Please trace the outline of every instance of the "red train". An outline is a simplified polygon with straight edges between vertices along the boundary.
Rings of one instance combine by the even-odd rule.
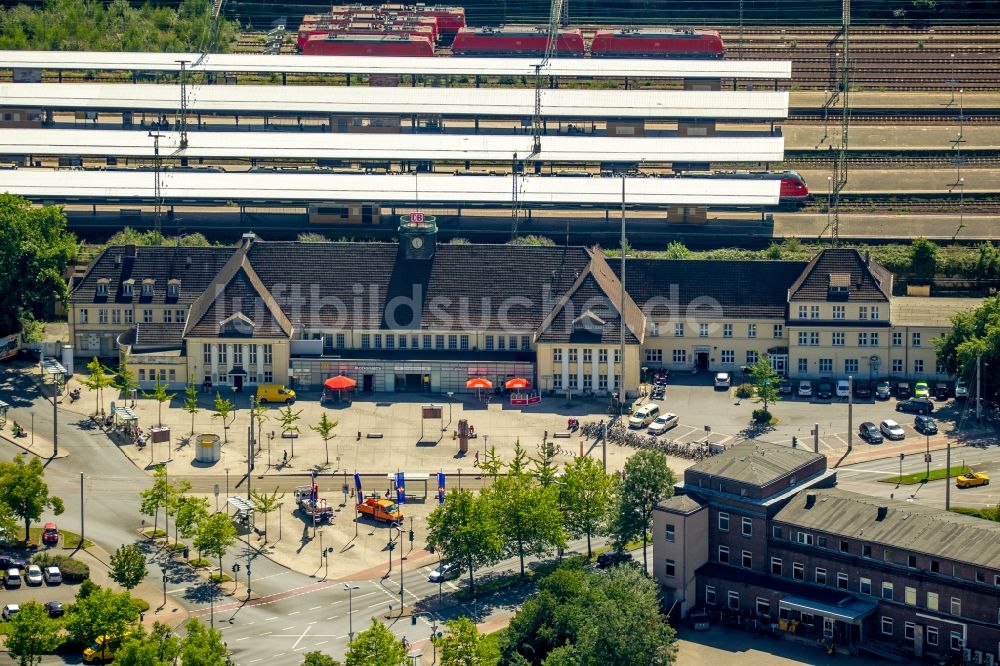
[[[306,42],[313,36],[330,34],[355,35],[384,34],[410,34],[427,37],[433,44],[437,42],[438,33],[436,25],[432,23],[433,19],[411,19],[407,18],[388,21],[373,21],[349,19],[342,22],[331,22],[303,24],[298,31],[297,40],[298,51],[303,52]]]
[[[591,47],[591,55],[595,57],[672,57],[695,58],[722,58],[724,54],[723,42],[718,32],[685,29],[639,28],[628,28],[619,30],[598,30],[595,34]]]
[[[465,11],[464,7],[438,6],[430,6],[422,4],[414,5],[384,5],[380,8],[384,11],[394,12],[402,14],[436,18],[438,27],[443,36],[453,37],[460,29],[466,27]]]
[[[688,178],[752,179],[761,180],[781,180],[779,193],[780,207],[796,207],[805,204],[809,198],[809,189],[802,176],[793,170],[776,172],[762,171],[722,171],[700,172],[681,172],[676,175]]]
[[[499,57],[522,56],[541,56],[545,53],[548,36],[547,29],[541,27],[533,28],[504,28],[484,27],[480,28],[463,28],[458,31],[452,44],[452,53],[461,56],[492,56]],[[560,29],[557,34],[556,49],[556,57],[583,57],[585,52],[583,36],[579,29]]]
[[[362,35],[326,34],[312,36],[305,43],[301,53],[308,55],[361,56],[385,56],[430,57],[434,55],[434,46],[427,36],[408,34],[382,34]]]

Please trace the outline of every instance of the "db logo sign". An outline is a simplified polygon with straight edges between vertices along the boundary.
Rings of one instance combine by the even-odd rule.
[[[409,214],[409,222],[416,224],[423,224],[425,220],[425,216],[423,212],[415,211]]]

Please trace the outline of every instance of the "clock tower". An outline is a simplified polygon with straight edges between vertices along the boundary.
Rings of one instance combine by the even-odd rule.
[[[400,224],[398,230],[399,238],[406,260],[430,260],[435,254],[437,226],[434,216],[426,216],[421,212],[415,211],[400,217]]]

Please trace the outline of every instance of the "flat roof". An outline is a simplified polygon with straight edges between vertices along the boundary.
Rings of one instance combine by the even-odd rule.
[[[534,89],[508,89],[311,86],[187,85],[189,112],[194,113],[251,113],[348,115],[438,116],[528,118],[534,115]],[[653,90],[546,90],[542,91],[541,114],[548,118],[699,118],[784,119],[788,111],[788,92]],[[180,104],[180,86],[175,84],[128,84],[0,83],[0,103],[3,107],[61,109],[80,111],[145,111],[176,112]]]
[[[297,204],[336,201],[459,205],[465,207],[512,202],[512,176],[488,176],[337,174],[270,172],[223,173],[173,170],[162,173],[161,190],[164,200],[175,202],[257,202]],[[0,190],[38,200],[121,202],[126,201],[154,201],[154,177],[153,172],[43,169],[19,169],[1,172]],[[625,177],[625,203],[634,207],[658,207],[672,204],[765,206],[778,204],[779,180],[746,180]],[[518,176],[519,201],[528,206],[617,206],[622,200],[622,178],[568,178],[537,176]]]
[[[293,132],[189,132],[187,149],[180,149],[180,133],[163,131],[159,143],[161,156],[201,158],[242,158],[369,159],[510,161],[515,153],[523,160],[532,153],[532,137],[528,135],[381,134]],[[560,162],[716,162],[779,162],[783,157],[783,137],[760,135],[753,136],[661,137],[542,136],[542,152],[531,157],[533,161]],[[20,129],[0,129],[0,154],[35,155],[153,157],[155,140],[146,131],[75,129]]]
[[[59,51],[0,51],[0,61],[4,68],[37,68],[55,70],[138,71],[179,71],[181,59],[189,70],[199,72],[317,73],[339,74],[399,74],[473,76],[526,76],[534,74],[538,58],[507,58],[437,57],[433,58],[235,54],[155,53]],[[543,71],[546,75],[571,77],[662,78],[686,77],[701,78],[791,79],[791,61],[709,59],[703,60],[659,59],[603,59],[555,58]]]
[[[985,299],[973,297],[940,297],[900,296],[891,298],[890,305],[892,323],[897,326],[939,327],[952,328],[951,318],[957,313],[976,309],[983,304]]]

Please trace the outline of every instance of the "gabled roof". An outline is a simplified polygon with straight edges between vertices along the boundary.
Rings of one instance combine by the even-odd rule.
[[[184,337],[229,337],[233,335],[258,338],[292,337],[293,326],[276,301],[257,275],[247,258],[249,243],[245,243],[235,251],[209,286],[193,304],[183,333]],[[234,331],[223,330],[226,324],[240,321],[245,324]]]
[[[765,486],[823,457],[822,455],[801,449],[778,445],[772,443],[750,439],[739,443],[718,455],[705,459],[686,470],[734,481],[759,486]]]
[[[626,292],[625,299],[624,317],[621,316],[621,282],[612,270],[602,252],[598,249],[587,251],[590,260],[573,284],[559,299],[546,316],[535,333],[535,342],[575,342],[595,344],[600,343],[616,343],[621,341],[621,322],[624,318],[627,344],[641,344],[644,338],[646,325],[646,316]]]
[[[868,496],[839,489],[818,489],[799,493],[775,516],[773,520],[820,532],[859,539],[904,550],[1000,570],[1000,523],[954,513],[909,502]]]
[[[788,300],[824,301],[829,300],[857,302],[888,302],[892,292],[892,273],[876,262],[870,260],[870,254],[863,255],[857,248],[828,248],[815,255],[805,269],[788,291]],[[842,294],[830,299],[831,287],[837,287],[846,282],[848,289],[846,297]]]

